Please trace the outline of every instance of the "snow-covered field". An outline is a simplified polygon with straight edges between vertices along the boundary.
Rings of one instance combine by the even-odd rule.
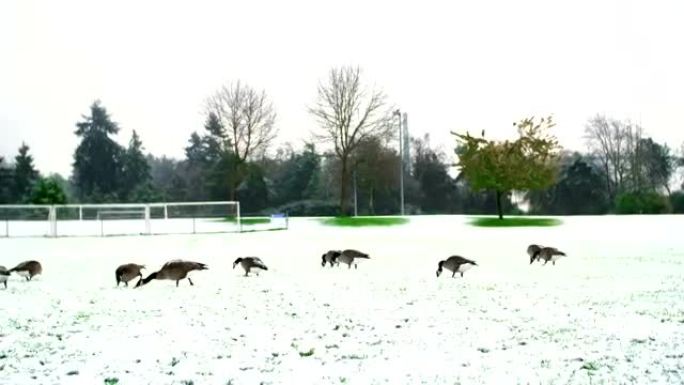
[[[564,225],[552,228],[474,228],[461,216],[412,217],[409,225],[383,228],[337,228],[320,226],[315,219],[291,219],[288,231],[221,234],[67,238],[0,238],[0,263],[8,268],[23,260],[36,259],[42,262],[44,273],[30,283],[13,274],[7,290],[0,288],[0,384],[101,384],[105,383],[134,384],[372,384],[603,384],[684,383],[684,216],[593,217],[564,218]],[[172,281],[154,281],[139,289],[115,287],[114,269],[121,263],[146,263],[148,274],[175,257],[207,263],[211,270],[192,273],[194,287],[183,281],[178,289]],[[357,269],[320,267],[321,254],[328,249],[357,248],[372,257]],[[554,266],[530,265],[525,250],[529,242],[555,246],[569,254]],[[438,261],[456,253],[480,264],[462,277],[434,276]],[[241,268],[231,269],[234,258],[259,255],[270,268],[258,277],[243,278]]]

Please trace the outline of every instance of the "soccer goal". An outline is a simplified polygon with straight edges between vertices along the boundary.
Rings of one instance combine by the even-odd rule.
[[[224,201],[220,202],[174,202],[119,204],[80,204],[58,205],[0,205],[0,220],[4,225],[4,232],[0,232],[0,236],[89,236],[161,234],[238,232],[242,230],[239,202]]]

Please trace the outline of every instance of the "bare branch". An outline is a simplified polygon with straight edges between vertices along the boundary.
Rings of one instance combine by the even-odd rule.
[[[276,116],[273,105],[268,99],[264,90],[259,92],[238,81],[221,87],[216,93],[208,98],[205,104],[207,113],[214,113],[226,129],[232,145],[231,149],[238,161],[242,163],[256,155],[263,153],[278,133],[274,125]]]

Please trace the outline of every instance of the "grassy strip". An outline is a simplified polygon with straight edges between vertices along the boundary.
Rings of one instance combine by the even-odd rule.
[[[321,224],[332,226],[356,227],[373,226],[392,226],[405,224],[409,222],[409,218],[399,217],[334,217],[330,218],[325,218],[321,220]]]
[[[242,217],[241,220],[241,224],[244,225],[248,225],[267,224],[271,222],[271,219],[268,217]],[[230,222],[237,222],[237,218],[233,217],[227,217],[229,218],[224,218],[223,221]]]
[[[553,218],[521,217],[504,217],[504,219],[500,219],[497,217],[475,217],[470,220],[470,224],[474,226],[485,227],[544,227],[557,226],[563,223],[561,220]]]

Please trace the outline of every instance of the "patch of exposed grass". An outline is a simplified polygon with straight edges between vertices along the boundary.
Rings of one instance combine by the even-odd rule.
[[[592,361],[584,363],[581,367],[581,369],[589,371],[595,371],[599,369],[599,364],[594,362],[590,362]]]
[[[563,223],[561,220],[554,218],[524,217],[504,217],[504,219],[500,219],[497,217],[475,217],[470,220],[470,224],[474,226],[485,227],[542,227],[557,226]]]
[[[410,219],[403,217],[380,217],[372,216],[370,217],[334,217],[321,219],[321,224],[332,226],[354,227],[377,226],[387,226],[402,225],[408,223]]]
[[[311,348],[311,349],[305,352],[299,352],[300,357],[308,357],[313,355],[314,353],[314,348]]]

